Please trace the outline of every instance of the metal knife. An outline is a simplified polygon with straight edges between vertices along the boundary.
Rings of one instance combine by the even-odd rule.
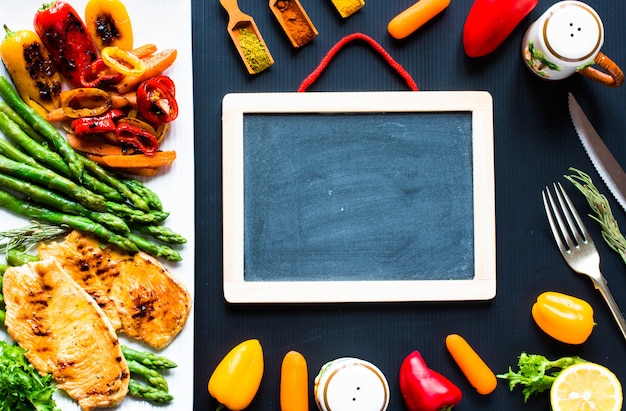
[[[573,124],[581,142],[598,173],[623,209],[626,210],[626,174],[592,125],[573,95],[569,93],[568,97],[569,111]]]

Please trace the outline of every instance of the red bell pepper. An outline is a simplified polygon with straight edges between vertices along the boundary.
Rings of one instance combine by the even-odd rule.
[[[154,134],[140,127],[126,123],[122,123],[117,125],[115,132],[115,135],[118,141],[124,144],[132,146],[147,155],[153,155],[159,150],[159,144]]]
[[[81,87],[80,78],[82,70],[98,57],[96,47],[87,30],[84,22],[74,8],[65,2],[58,0],[51,3],[45,4],[36,12],[34,20],[34,29],[41,39],[57,67],[64,77],[76,87]]]
[[[137,105],[140,112],[145,119],[153,123],[161,124],[173,121],[178,115],[178,106],[175,97],[175,88],[174,83],[168,76],[157,76],[141,83],[137,90]]]
[[[115,119],[116,120],[125,116],[124,112],[118,109],[112,109],[101,115],[90,117],[82,117],[72,121],[71,126],[72,129],[77,136],[110,132],[114,132],[116,129]]]
[[[115,85],[121,81],[124,77],[124,75],[113,70],[105,64],[102,58],[98,58],[92,62],[86,67],[83,69],[80,75],[80,81],[81,87],[106,89]]]
[[[465,23],[463,33],[463,43],[466,54],[471,57],[482,57],[494,51],[511,34],[514,29],[521,21],[528,14],[536,7],[538,0],[475,0],[470,10]]]
[[[401,366],[399,378],[399,386],[406,405],[409,411],[445,411],[450,410],[460,402],[462,398],[462,392],[458,387],[445,377],[439,373],[428,368],[422,356],[418,351],[414,351],[405,358]]]

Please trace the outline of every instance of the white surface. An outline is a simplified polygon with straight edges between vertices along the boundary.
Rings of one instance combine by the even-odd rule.
[[[162,148],[177,150],[177,158],[174,164],[160,175],[144,180],[145,184],[159,194],[165,210],[172,212],[164,224],[187,237],[188,242],[179,249],[184,260],[179,263],[167,264],[174,274],[184,282],[193,296],[194,278],[194,143],[191,32],[191,1],[178,2],[163,0],[125,0],[125,4],[133,25],[135,46],[150,43],[155,44],[159,50],[175,47],[178,51],[177,61],[166,73],[175,81],[180,114],[172,125]],[[170,389],[175,398],[168,407],[158,407],[128,396],[115,410],[133,411],[148,410],[192,410],[193,399],[193,310],[185,328],[172,344],[160,353],[175,361],[179,366],[166,374]],[[42,0],[23,0],[16,2],[0,1],[0,13],[4,23],[12,30],[31,29],[35,13],[42,5]],[[0,209],[0,231],[25,226],[30,221]],[[79,410],[78,405],[66,396],[57,395],[57,405],[63,410]],[[86,0],[67,0],[83,17]],[[8,340],[6,332],[1,328],[0,337]],[[0,65],[0,74],[6,75],[4,67]],[[130,341],[121,339],[124,344],[135,345]]]

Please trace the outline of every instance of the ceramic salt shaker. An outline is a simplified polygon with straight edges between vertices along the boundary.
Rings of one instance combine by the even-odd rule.
[[[604,29],[601,18],[595,10],[585,3],[575,0],[565,0],[554,4],[529,27],[524,36],[522,43],[522,57],[531,71],[538,76],[547,80],[560,80],[577,73],[608,86],[616,87],[622,84],[624,76],[620,69],[616,64],[600,51],[604,41]],[[593,68],[594,63],[603,69],[603,71]]]
[[[320,411],[386,411],[389,401],[389,387],[386,379],[382,372],[374,365],[358,358],[344,357],[326,363],[321,369],[314,382],[314,395],[316,403]]]

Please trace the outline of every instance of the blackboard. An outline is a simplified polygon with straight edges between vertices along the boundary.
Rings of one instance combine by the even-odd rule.
[[[286,93],[226,95],[223,102],[224,192],[224,293],[228,302],[291,302],[489,299],[495,295],[495,252],[493,198],[493,140],[490,96],[483,92],[396,92],[388,93]]]

